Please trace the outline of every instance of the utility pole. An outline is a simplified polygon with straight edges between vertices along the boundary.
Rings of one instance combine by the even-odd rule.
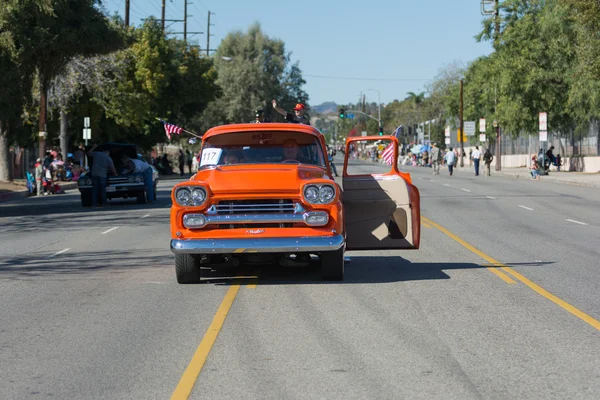
[[[496,130],[496,156],[495,171],[501,171],[501,133],[499,123],[497,123]],[[499,0],[495,0],[495,10],[494,14],[495,22],[495,31],[494,46],[496,50],[499,46],[500,34],[500,27],[499,4]]]
[[[207,43],[206,52],[207,56],[209,56],[210,46],[210,35],[211,37],[210,30],[210,25],[211,27],[210,18],[212,13],[213,15],[216,14],[208,10],[207,34]],[[213,24],[212,24],[213,26],[215,25]]]
[[[187,46],[187,23],[188,15],[187,11],[188,1],[186,0],[184,0],[184,34],[183,32],[184,40],[184,41]]]
[[[44,89],[44,85],[41,85],[40,108],[39,131],[39,149],[38,156],[43,160],[45,156],[45,140],[47,136],[47,125],[46,121],[47,117],[47,93]]]
[[[126,10],[125,11],[125,24],[128,28],[130,20],[130,0],[126,0],[125,3]]]
[[[459,122],[460,128],[460,133],[459,137],[460,143],[460,166],[464,168],[464,160],[463,156],[464,150],[464,145],[463,138],[464,132],[463,109],[463,79],[461,79],[460,82],[460,105],[459,114],[460,124]]]
[[[162,10],[161,15],[162,31],[164,35],[165,29],[165,16],[166,4],[166,0],[162,0]]]

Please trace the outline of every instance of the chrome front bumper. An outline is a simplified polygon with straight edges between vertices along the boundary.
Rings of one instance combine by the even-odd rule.
[[[219,254],[242,253],[277,253],[300,252],[313,252],[334,251],[339,249],[345,244],[343,235],[334,235],[332,236],[311,237],[257,238],[223,239],[172,239],[170,245],[171,251],[176,254]]]

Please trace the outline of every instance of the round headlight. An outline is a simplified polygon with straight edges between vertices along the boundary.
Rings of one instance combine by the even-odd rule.
[[[92,184],[92,180],[91,179],[87,179],[86,181],[86,185],[91,185]]]
[[[333,187],[329,186],[324,186],[320,188],[319,193],[319,200],[323,203],[328,203],[332,201],[335,196],[335,191]]]
[[[202,204],[205,201],[206,197],[206,193],[204,189],[202,188],[194,188],[191,192],[191,199],[193,203],[193,204],[198,205]]]
[[[191,193],[189,189],[185,188],[180,188],[176,193],[176,200],[179,205],[188,205],[191,201]]]
[[[128,179],[129,183],[134,183],[134,177],[132,176],[131,175]]]
[[[143,181],[143,177],[141,176],[135,176],[137,177],[135,179],[137,183],[139,183]]]
[[[319,191],[317,187],[315,186],[306,186],[304,190],[304,195],[307,200],[311,203],[314,203],[318,201],[319,197]]]

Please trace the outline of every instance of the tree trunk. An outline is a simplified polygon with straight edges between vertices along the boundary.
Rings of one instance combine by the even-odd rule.
[[[45,78],[41,76],[42,80],[40,94],[40,102],[39,125],[39,154],[39,158],[44,159],[45,155],[46,148],[45,137],[41,136],[41,132],[45,132],[45,135],[47,135],[46,127],[47,115],[47,86],[48,86],[45,82]]]
[[[61,152],[63,157],[63,161],[67,161],[68,147],[69,141],[68,130],[68,126],[69,120],[68,115],[65,111],[61,110],[60,113],[60,142]]]
[[[4,181],[8,182],[12,181],[12,172],[10,164],[8,134],[8,127],[4,122],[0,121],[0,181]]]

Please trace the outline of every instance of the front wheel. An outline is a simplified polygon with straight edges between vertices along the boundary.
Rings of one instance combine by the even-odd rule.
[[[201,276],[201,271],[200,264],[194,256],[190,254],[175,254],[175,262],[177,282],[180,284],[199,283]]]
[[[332,281],[342,281],[344,277],[344,247],[334,251],[324,252],[320,254],[321,274],[323,280]]]

